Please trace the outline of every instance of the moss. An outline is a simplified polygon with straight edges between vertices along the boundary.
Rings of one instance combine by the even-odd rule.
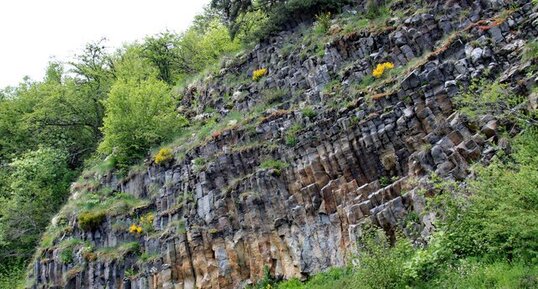
[[[78,227],[84,231],[93,231],[97,229],[105,219],[107,215],[103,212],[99,211],[97,212],[87,212],[81,213],[78,217]]]

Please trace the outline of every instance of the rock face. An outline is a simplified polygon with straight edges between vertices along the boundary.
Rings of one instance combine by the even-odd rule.
[[[416,186],[423,176],[433,172],[444,178],[463,179],[468,175],[468,163],[492,156],[500,141],[494,116],[484,117],[477,128],[453,111],[452,97],[473,78],[497,76],[517,91],[523,91],[527,66],[520,62],[520,51],[525,42],[538,36],[538,14],[529,1],[434,1],[423,13],[400,19],[391,19],[389,28],[373,31],[359,31],[336,37],[324,47],[324,56],[301,56],[299,51],[286,54],[284,44],[300,38],[300,32],[284,32],[225,65],[220,73],[192,85],[185,93],[184,106],[197,96],[200,112],[211,106],[224,115],[231,109],[246,112],[264,101],[264,91],[286,88],[292,93],[278,110],[268,112],[262,121],[225,130],[189,150],[184,158],[163,166],[151,164],[121,180],[113,175],[101,176],[98,187],[148,200],[146,205],[138,207],[125,214],[110,214],[91,232],[79,229],[76,211],[68,215],[69,230],[56,238],[50,247],[44,248],[33,265],[29,288],[111,288],[134,289],[161,288],[239,288],[260,278],[266,266],[272,275],[286,278],[307,276],[333,266],[343,266],[356,249],[356,240],[364,223],[373,223],[385,229],[389,235],[399,229],[417,242],[422,242],[432,229],[431,216],[424,213],[423,199]],[[392,61],[396,67],[407,67],[397,77],[367,92],[347,95],[332,95],[323,88],[335,78],[347,88],[369,76],[376,63]],[[60,242],[71,238],[83,241],[96,252],[113,251],[123,253],[117,258],[106,258],[105,254],[88,254],[82,246],[73,246],[73,260],[62,262]],[[134,234],[120,228],[119,224],[132,224],[148,213],[154,214],[152,234]],[[269,69],[269,75],[260,82],[229,84],[227,77],[250,73],[261,66]],[[338,110],[321,105],[345,97],[353,101]],[[313,116],[291,108],[304,105],[314,105],[317,114]],[[412,1],[402,1],[398,9],[414,8]],[[287,139],[293,126],[299,127],[291,144]],[[233,107],[222,102],[224,94],[233,97]],[[418,213],[420,220],[408,223],[410,212]],[[269,160],[279,160],[280,166],[262,165]],[[125,244],[139,244],[137,250],[125,250]],[[84,192],[74,186],[72,199]]]

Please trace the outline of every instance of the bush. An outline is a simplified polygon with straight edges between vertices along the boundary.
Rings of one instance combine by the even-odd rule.
[[[448,190],[438,198],[448,207],[445,211],[443,221],[445,229],[448,233],[446,246],[452,249],[456,255],[461,256],[478,257],[485,256],[495,259],[505,259],[510,260],[517,259],[532,262],[538,261],[538,201],[538,147],[538,130],[535,128],[526,132],[515,140],[513,160],[500,158],[495,160],[487,167],[475,167],[477,178],[468,182],[468,193],[461,192],[456,196]],[[471,197],[465,197],[471,192]]]
[[[162,81],[156,79],[155,75],[156,71],[151,69],[147,71],[139,70],[138,67],[148,65],[137,56],[126,54],[125,59],[118,68],[118,79],[112,86],[109,97],[105,103],[106,113],[103,129],[104,138],[99,147],[99,151],[104,154],[111,154],[115,159],[118,167],[125,168],[133,164],[147,153],[148,149],[172,138],[187,123],[186,119],[176,113],[174,103],[167,85]]]
[[[253,73],[252,78],[254,81],[258,81],[263,77],[267,75],[268,71],[266,68],[259,68],[261,69],[254,70]]]
[[[103,212],[83,212],[85,213],[81,213],[78,217],[78,227],[84,231],[93,231],[97,229],[105,219],[107,215]]]
[[[373,76],[376,78],[381,78],[384,74],[385,72],[394,68],[394,64],[390,62],[385,62],[377,65],[375,69],[373,70],[372,75]]]
[[[328,31],[330,27],[331,17],[331,13],[329,12],[324,12],[326,13],[321,13],[316,15],[316,17],[315,17],[317,22],[315,28],[316,32],[320,34],[326,34]]]
[[[158,153],[155,155],[154,160],[157,165],[165,164],[171,161],[173,158],[172,150],[169,148],[161,148]]]

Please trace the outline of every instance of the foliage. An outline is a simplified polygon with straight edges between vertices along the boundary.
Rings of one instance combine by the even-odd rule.
[[[317,33],[321,34],[325,34],[329,31],[331,20],[331,13],[329,12],[324,12],[326,13],[321,13],[316,15],[315,18],[317,23],[316,24],[315,29]]]
[[[266,68],[259,68],[261,69],[254,70],[253,73],[252,78],[254,81],[258,81],[263,77],[267,75],[268,71]]]
[[[250,39],[262,39],[290,24],[290,22],[312,18],[317,14],[321,12],[336,11],[349,1],[343,0],[293,0],[289,1],[281,0],[242,1],[220,0],[211,0],[212,7],[222,13],[225,19],[231,34],[234,38],[239,32],[244,31],[242,27],[252,25],[252,22],[258,19],[247,17],[251,13],[259,12],[267,17],[263,24],[258,26],[256,30],[251,29],[246,30],[255,36]]]
[[[538,242],[536,238],[538,231],[538,184],[538,132],[535,128],[528,131],[516,140],[513,156],[514,162],[500,158],[492,162],[488,167],[476,167],[477,179],[469,182],[469,191],[473,193],[470,197],[460,194],[456,197],[446,191],[440,198],[449,208],[444,216],[443,222],[448,233],[447,238],[447,244],[458,256],[487,256],[494,258],[516,259],[536,262],[538,258]]]
[[[157,145],[164,141],[168,140],[177,133],[180,127],[186,124],[186,120],[175,113],[173,102],[166,84],[155,78],[155,72],[150,69],[137,69],[145,66],[144,61],[136,55],[128,53],[118,69],[119,78],[112,86],[109,97],[105,103],[106,111],[103,129],[104,137],[99,147],[99,151],[104,154],[111,154],[115,159],[119,167],[126,167],[132,164],[146,153],[151,146]]]
[[[10,196],[6,197],[0,210],[0,245],[1,249],[0,260],[5,258],[10,259],[14,256],[27,258],[31,256],[35,246],[41,234],[47,226],[50,219],[63,203],[68,193],[68,188],[73,176],[72,172],[68,169],[66,154],[56,149],[42,148],[35,151],[31,151],[20,156],[9,165],[11,175],[8,178]]]
[[[526,116],[513,109],[525,100],[524,98],[512,93],[507,85],[496,82],[489,82],[486,80],[474,80],[464,92],[454,98],[460,112],[472,120],[477,120],[479,116],[489,114],[494,115],[499,119],[505,121],[526,123]]]
[[[371,20],[375,19],[386,13],[387,7],[388,6],[384,5],[385,0],[380,1],[378,0],[367,0],[365,7],[365,17]]]
[[[169,148],[161,148],[158,153],[155,155],[154,160],[157,165],[164,164],[170,162],[173,158],[172,150]]]
[[[139,242],[127,242],[114,247],[103,247],[98,249],[96,253],[99,258],[106,260],[120,260],[125,256],[130,254],[139,255],[141,252],[141,247]]]
[[[10,262],[0,263],[0,288],[13,289],[20,289],[24,288],[25,270],[25,266],[23,262],[19,261],[14,263]]]
[[[93,231],[97,229],[106,218],[106,214],[105,213],[101,211],[96,211],[98,212],[85,212],[81,213],[78,217],[78,225],[82,230],[87,231]]]
[[[390,62],[386,62],[378,64],[377,64],[376,68],[373,70],[372,74],[375,78],[379,78],[383,76],[385,72],[394,68],[394,64]]]
[[[284,89],[266,89],[268,90],[264,90],[263,95],[265,100],[267,104],[273,104],[281,102],[288,93],[288,91]]]

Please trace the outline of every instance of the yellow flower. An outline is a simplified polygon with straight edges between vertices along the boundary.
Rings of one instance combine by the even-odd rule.
[[[159,150],[159,152],[155,155],[154,159],[156,164],[160,165],[161,164],[166,163],[173,159],[173,157],[172,150],[169,148],[163,148]]]
[[[142,227],[135,224],[132,224],[129,228],[129,232],[133,234],[141,234],[143,231]]]
[[[131,233],[135,233],[137,230],[137,226],[134,224],[132,224],[129,228],[129,232]]]
[[[255,81],[257,81],[267,74],[268,71],[267,68],[262,68],[254,71],[253,74],[252,79]]]
[[[372,71],[372,75],[376,78],[380,78],[384,73],[387,70],[393,69],[394,68],[394,64],[390,62],[385,62],[377,65],[375,69]]]

